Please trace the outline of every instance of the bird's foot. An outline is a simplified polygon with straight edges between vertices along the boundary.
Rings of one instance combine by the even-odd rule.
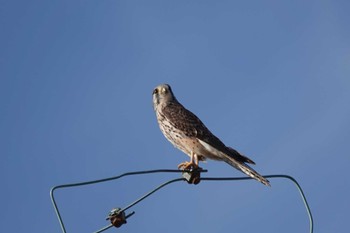
[[[192,162],[184,162],[180,164],[179,163],[178,168],[182,170],[182,176],[186,179],[189,184],[198,184],[200,181],[200,174],[202,170],[196,163]]]
[[[182,163],[181,162],[178,166],[179,169],[184,170],[194,170],[201,169],[196,163],[192,162],[186,162],[188,161]]]

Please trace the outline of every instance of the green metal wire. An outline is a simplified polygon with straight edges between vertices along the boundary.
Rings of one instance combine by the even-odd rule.
[[[312,213],[308,203],[305,195],[301,187],[297,181],[292,177],[288,175],[266,175],[265,178],[283,178],[291,180],[296,186],[301,196],[309,218],[310,226],[310,233],[313,233],[313,224],[314,226],[313,220]],[[244,180],[249,180],[253,178],[249,177],[220,177],[216,178],[212,177],[203,177],[205,178],[201,178],[201,181],[205,180],[206,181],[225,181]]]
[[[103,179],[85,182],[69,184],[61,185],[53,187],[50,192],[51,199],[56,213],[63,233],[67,233],[64,224],[54,197],[54,192],[56,189],[86,185],[92,184],[109,181],[121,178],[125,176],[134,175],[138,175],[154,173],[162,173],[167,172],[176,173],[180,173],[184,172],[180,170],[164,169],[160,169],[156,170],[151,170],[145,171],[131,172],[125,173],[121,175]],[[296,186],[299,191],[303,201],[308,214],[310,225],[310,233],[313,233],[313,219],[311,211],[304,193],[301,187],[297,181],[292,177],[288,175],[266,175],[265,178],[283,178],[291,180]],[[145,199],[157,191],[166,186],[173,183],[180,181],[186,181],[186,178],[178,178],[166,182],[160,185],[154,189],[130,204],[122,209],[121,212],[126,210],[137,204]],[[226,181],[249,180],[253,178],[248,177],[204,177],[199,180],[204,181]],[[93,233],[99,233],[104,231],[114,226],[111,224],[106,226],[99,230]],[[125,217],[127,218],[134,214],[133,212]],[[203,170],[200,172],[207,172],[207,170]]]
[[[106,226],[101,229],[94,232],[95,233],[100,233],[108,229],[113,227],[113,225],[111,224],[107,226]]]
[[[157,173],[180,173],[184,172],[180,170],[168,169],[157,169],[155,170],[151,170],[132,172],[128,172],[120,175],[107,178],[90,181],[84,182],[75,183],[60,185],[53,187],[50,191],[50,196],[57,216],[63,233],[67,233],[60,213],[54,196],[54,192],[58,189],[88,185],[104,182],[110,181],[122,178],[122,177],[134,175],[139,175]],[[201,171],[206,172],[206,169]]]
[[[158,186],[158,187],[151,191],[146,194],[129,205],[121,210],[119,211],[121,212],[126,210],[130,208],[143,200],[157,191],[166,186],[172,183],[174,183],[180,181],[186,181],[186,179],[184,178],[178,178],[166,182]],[[114,225],[111,224],[93,233],[99,233],[104,231],[108,229]]]

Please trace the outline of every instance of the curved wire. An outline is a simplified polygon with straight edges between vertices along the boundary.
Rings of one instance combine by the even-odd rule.
[[[64,188],[81,186],[93,184],[110,181],[114,180],[119,179],[125,176],[135,175],[139,175],[155,173],[181,173],[184,171],[172,169],[157,169],[155,170],[138,171],[134,172],[128,172],[120,175],[107,178],[95,180],[84,182],[74,183],[55,186],[50,190],[50,196],[57,216],[63,233],[67,233],[63,222],[62,217],[59,211],[54,195],[55,190]],[[201,171],[205,172],[208,170],[203,170]]]
[[[126,207],[119,211],[122,212],[128,209],[137,204],[146,198],[162,188],[172,183],[174,183],[180,181],[186,181],[186,179],[184,178],[178,178],[166,182],[160,185],[156,188],[153,190],[149,192],[132,203],[130,204]],[[104,231],[108,229],[114,225],[111,224],[93,233],[99,233]]]
[[[108,178],[91,181],[78,183],[68,184],[56,186],[51,189],[50,193],[51,199],[59,221],[63,233],[66,233],[65,227],[54,197],[54,191],[57,189],[62,188],[79,186],[92,184],[114,180],[126,176],[131,175],[135,175],[155,173],[169,172],[176,173],[180,173],[184,172],[180,170],[164,169],[159,169],[157,170],[151,170],[145,171],[131,172],[125,173],[121,175]],[[265,178],[283,178],[291,180],[296,186],[301,196],[308,214],[310,225],[310,233],[313,233],[313,219],[311,211],[304,193],[301,187],[297,181],[292,177],[288,175],[266,175]],[[160,185],[154,189],[138,199],[122,209],[121,212],[126,210],[137,204],[145,199],[157,191],[166,186],[172,183],[180,181],[186,181],[186,178],[179,178],[170,180]],[[204,181],[227,181],[248,180],[253,179],[250,177],[204,177],[199,180]],[[114,225],[110,224],[110,225],[106,226],[99,230],[93,233],[99,233],[104,231],[112,227]],[[132,215],[135,212],[129,214],[126,218]],[[208,170],[203,170],[201,171],[205,172]]]
[[[296,186],[301,196],[309,218],[310,226],[310,233],[313,233],[313,219],[312,215],[311,210],[308,203],[305,195],[301,187],[297,181],[292,177],[288,175],[267,175],[262,177],[269,178],[285,178],[291,180]],[[211,177],[205,177],[200,179],[202,180],[209,181],[223,181],[242,180],[249,180],[253,178],[249,177],[217,177],[219,178]]]

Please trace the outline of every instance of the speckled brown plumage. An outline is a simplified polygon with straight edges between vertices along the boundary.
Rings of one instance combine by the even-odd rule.
[[[222,160],[253,178],[266,185],[270,185],[268,181],[245,163],[256,164],[251,160],[234,149],[225,145],[222,141],[210,132],[210,131],[197,116],[185,108],[182,104],[178,102],[168,84],[164,84],[156,87],[153,92],[153,103],[159,125],[160,128],[166,138],[176,147],[191,157],[191,162],[182,164],[180,166],[191,164],[192,165],[198,166],[198,160],[204,160],[207,158],[217,160]]]

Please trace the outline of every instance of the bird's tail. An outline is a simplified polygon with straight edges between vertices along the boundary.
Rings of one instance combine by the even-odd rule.
[[[224,161],[232,166],[258,181],[267,186],[271,186],[268,180],[261,175],[252,168],[246,164],[242,162],[238,161],[231,157],[223,153]]]

